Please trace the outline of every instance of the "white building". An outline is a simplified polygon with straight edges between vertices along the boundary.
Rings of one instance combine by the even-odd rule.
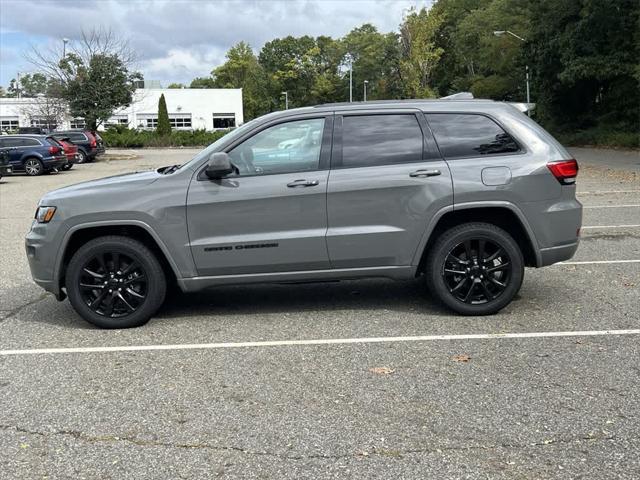
[[[130,128],[153,129],[157,126],[159,97],[164,94],[172,128],[179,130],[189,130],[204,129],[208,131],[235,127],[243,124],[242,89],[175,89],[145,88],[135,90],[134,100],[130,106],[118,111],[106,122],[106,126],[118,124],[126,125]],[[19,127],[34,126],[46,127],[47,122],[45,118],[38,115],[40,109],[33,107],[43,99],[33,98],[0,98],[0,130],[13,130]],[[84,128],[84,121],[80,118],[72,118],[67,115],[57,129]],[[104,129],[105,125],[101,125],[98,129]]]

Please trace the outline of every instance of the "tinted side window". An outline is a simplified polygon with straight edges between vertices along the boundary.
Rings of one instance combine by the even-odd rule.
[[[37,140],[28,138],[12,138],[10,139],[5,139],[7,146],[16,147],[35,146],[39,146],[41,145]]]
[[[345,116],[343,120],[342,141],[343,145],[342,160],[342,167],[357,167],[396,164],[414,162],[422,160],[423,144],[423,138],[421,129],[414,114],[386,114],[385,115]]]
[[[287,122],[273,126],[259,132],[242,143],[229,152],[230,160],[239,170],[241,175],[277,174],[318,170],[319,166],[324,120],[321,118]]]
[[[472,114],[427,114],[426,116],[441,151],[445,158],[463,157],[500,154],[518,152],[519,148],[513,138],[491,119],[482,115]]]
[[[70,133],[65,135],[66,136],[73,142],[82,142],[86,141],[86,137],[81,133]]]

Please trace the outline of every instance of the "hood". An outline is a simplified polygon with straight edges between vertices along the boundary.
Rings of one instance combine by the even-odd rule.
[[[137,172],[117,175],[79,183],[48,192],[41,200],[41,204],[51,200],[77,196],[89,193],[98,193],[98,191],[114,191],[123,190],[130,191],[151,183],[158,179],[160,175],[156,170],[151,171]]]

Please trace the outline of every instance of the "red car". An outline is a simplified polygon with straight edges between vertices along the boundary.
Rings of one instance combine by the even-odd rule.
[[[56,138],[56,141],[60,144],[63,149],[67,159],[67,163],[61,167],[63,171],[64,170],[68,170],[72,168],[73,164],[77,161],[78,157],[78,146],[72,143],[68,137],[63,137],[61,138]]]

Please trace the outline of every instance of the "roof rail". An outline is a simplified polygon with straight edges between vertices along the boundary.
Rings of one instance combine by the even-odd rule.
[[[473,93],[469,92],[459,92],[454,94],[453,94],[439,98],[439,100],[467,100],[474,99]]]

